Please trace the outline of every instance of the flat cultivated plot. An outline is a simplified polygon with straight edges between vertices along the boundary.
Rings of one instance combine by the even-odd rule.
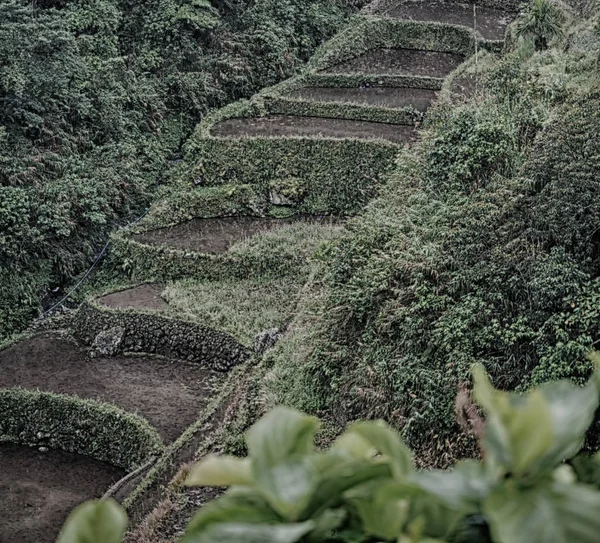
[[[41,452],[36,448],[4,444],[0,448],[0,541],[8,543],[51,543],[55,541],[61,526],[71,510],[76,506],[87,499],[101,496],[112,484],[124,476],[124,470],[95,460],[85,456],[52,450]]]
[[[477,6],[474,14],[473,4],[465,3],[465,4],[432,0],[425,1],[412,1],[399,2],[393,6],[383,11],[386,16],[399,19],[441,23],[458,25],[476,29],[485,40],[503,40],[508,26],[514,18],[514,14],[500,10]]]
[[[320,136],[334,138],[348,138],[371,139],[379,138],[396,143],[400,143],[414,141],[418,135],[412,126],[399,125],[393,124],[318,117],[285,115],[270,115],[262,117],[230,119],[217,124],[212,130],[212,134],[216,136],[241,137],[255,136],[268,137],[302,136],[309,137]]]
[[[425,111],[436,97],[437,93],[433,90],[414,88],[374,87],[350,88],[324,87],[308,87],[290,92],[290,97],[311,101],[326,102],[354,103],[391,108],[399,108],[412,107],[419,111]]]
[[[38,336],[0,352],[0,388],[18,387],[74,395],[85,398],[102,400],[144,417],[155,427],[166,442],[173,441],[194,421],[211,396],[215,387],[224,379],[224,375],[191,363],[148,356],[120,356],[109,358],[89,358],[85,352],[72,343],[52,336]]]
[[[410,49],[399,49],[383,48],[372,50],[365,54],[343,62],[323,70],[324,73],[339,74],[392,75],[399,76],[404,75],[434,77],[441,78],[445,77],[460,65],[465,60],[462,54],[424,50]]]

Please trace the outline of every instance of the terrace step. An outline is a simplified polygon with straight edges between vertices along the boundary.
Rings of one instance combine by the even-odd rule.
[[[180,249],[191,250],[199,253],[216,254],[227,252],[232,245],[252,237],[257,234],[302,221],[318,221],[316,217],[298,216],[282,219],[259,217],[237,216],[239,217],[205,218],[193,219],[173,226],[157,229],[134,235],[134,239],[141,243],[153,245],[162,245]]]
[[[328,87],[308,87],[290,92],[289,97],[318,102],[330,102],[353,103],[390,108],[399,108],[412,107],[419,111],[425,111],[435,99],[437,95],[436,91],[427,89],[394,87],[372,87],[350,88]]]
[[[211,397],[214,385],[224,380],[225,375],[198,365],[146,356],[135,357],[117,356],[109,358],[89,358],[86,352],[70,342],[50,336],[37,336],[0,351],[0,388],[20,387],[101,400],[142,416],[155,427],[166,442],[174,441],[192,423]]]
[[[419,1],[405,0],[396,3],[381,10],[378,14],[397,19],[443,23],[463,26],[476,29],[484,39],[492,41],[500,41],[504,39],[508,25],[515,19],[515,14],[507,11],[480,6],[476,6],[476,19],[474,15],[473,5],[468,3],[459,3],[436,0]]]
[[[168,308],[168,304],[161,298],[161,289],[158,285],[146,283],[133,288],[127,289],[109,294],[98,299],[101,304],[116,309],[140,309],[163,310]]]
[[[0,541],[15,543],[25,542],[52,543],[56,540],[62,524],[73,508],[88,499],[98,498],[114,483],[124,476],[124,470],[82,455],[53,450],[41,452],[36,448],[16,445],[2,444],[0,448],[0,472],[2,476],[0,483]]]
[[[417,138],[417,134],[413,126],[400,125],[343,119],[336,119],[319,117],[283,115],[271,115],[262,117],[230,119],[217,124],[211,131],[213,136],[240,137],[263,137],[276,138],[288,136],[302,136],[309,137],[320,136],[338,139],[350,138],[367,139],[380,138],[395,143],[412,142]]]
[[[428,50],[380,48],[370,51],[365,54],[330,67],[323,70],[323,73],[336,74],[343,74],[392,75],[397,76],[404,75],[442,78],[448,75],[464,61],[464,55],[455,53],[432,51]]]

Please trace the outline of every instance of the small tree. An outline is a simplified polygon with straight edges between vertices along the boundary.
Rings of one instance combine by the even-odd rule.
[[[552,0],[534,0],[529,8],[523,15],[519,21],[517,27],[517,36],[532,39],[537,51],[547,50],[549,42],[553,39],[562,37],[563,33],[562,22],[563,24],[563,13],[559,6]]]

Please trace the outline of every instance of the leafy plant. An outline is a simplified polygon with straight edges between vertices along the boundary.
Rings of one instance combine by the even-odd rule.
[[[552,0],[534,0],[527,11],[523,15],[519,21],[517,27],[517,36],[533,39],[536,50],[542,51],[547,49],[550,41],[553,39],[562,37],[563,33],[562,23],[563,21],[563,15],[559,6]]]
[[[314,440],[320,421],[294,410],[278,407],[258,421],[247,433],[248,458],[209,455],[192,469],[187,482],[190,486],[226,486],[230,489],[221,497],[204,506],[191,520],[181,543],[231,543],[236,542],[295,543],[384,541],[434,543],[451,542],[532,543],[595,542],[600,529],[600,490],[577,480],[576,471],[563,461],[576,456],[599,403],[600,369],[583,388],[567,382],[553,382],[522,395],[495,390],[482,367],[474,366],[474,397],[487,416],[481,442],[483,461],[461,461],[451,470],[422,471],[414,469],[412,454],[395,431],[383,422],[356,422],[324,452],[316,450]],[[88,531],[95,517],[86,520],[86,509],[81,509],[70,518],[70,525]],[[597,469],[590,468],[589,461],[574,463],[592,481]],[[103,543],[118,543],[116,537]]]

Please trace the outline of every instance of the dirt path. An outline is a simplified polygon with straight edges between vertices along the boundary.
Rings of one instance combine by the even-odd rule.
[[[217,124],[212,131],[213,135],[236,137],[252,136],[273,137],[296,136],[321,136],[335,138],[351,138],[368,139],[381,138],[396,143],[409,142],[416,139],[416,132],[412,126],[399,125],[342,119],[336,119],[316,117],[307,117],[283,115],[272,115],[255,118],[230,119]]]
[[[392,108],[412,107],[419,111],[426,111],[437,95],[436,91],[424,89],[414,88],[372,87],[358,88],[334,88],[308,87],[290,93],[291,97],[312,101],[329,102],[340,102],[355,103]]]
[[[43,453],[34,448],[11,445],[0,445],[0,543],[51,543],[55,541],[61,527],[69,513],[74,507],[87,499],[100,497],[110,486],[125,474],[122,470],[111,465],[99,462],[84,456],[52,450]]]
[[[0,388],[19,387],[67,394],[106,401],[133,413],[138,413],[154,425],[167,442],[174,440],[197,418],[200,411],[212,394],[215,386],[224,379],[223,375],[186,362],[165,360],[151,357],[141,357],[87,358],[86,353],[70,342],[49,336],[38,336],[0,352]]]
[[[410,1],[400,2],[392,8],[385,10],[382,14],[392,18],[428,22],[435,22],[458,25],[474,28],[474,14],[472,4],[466,4],[443,2],[436,0],[429,0],[425,1]],[[485,40],[503,40],[508,26],[515,16],[509,12],[477,6],[476,15],[477,19],[477,30]]]
[[[377,49],[324,70],[323,72],[335,74],[397,75],[422,76],[444,78],[465,60],[461,54],[408,49]]]

